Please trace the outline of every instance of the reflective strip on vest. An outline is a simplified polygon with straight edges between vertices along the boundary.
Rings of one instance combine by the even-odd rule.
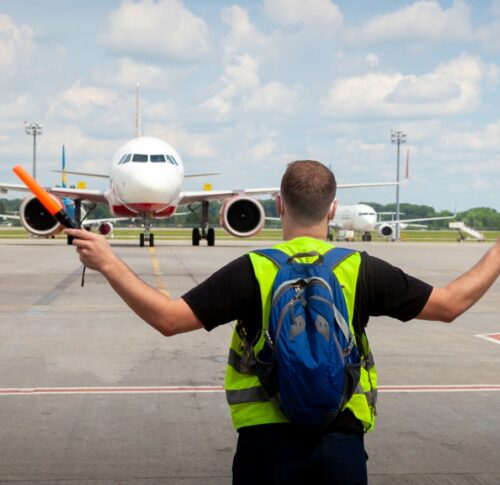
[[[265,402],[269,401],[267,396],[262,387],[258,386],[249,388],[237,390],[230,390],[226,389],[226,394],[227,400],[230,405],[237,404],[241,404],[255,402]]]
[[[358,382],[358,383],[353,394],[357,394],[364,395],[366,398],[369,405],[372,406],[376,404],[377,400],[377,389],[373,389],[366,391],[364,391],[362,386],[360,382]]]

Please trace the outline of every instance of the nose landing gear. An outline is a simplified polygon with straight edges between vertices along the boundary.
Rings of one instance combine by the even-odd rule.
[[[144,247],[145,245],[145,241],[148,241],[150,247],[154,247],[154,234],[150,232],[152,227],[151,223],[147,220],[145,220],[144,225],[144,233],[140,233],[139,239],[140,247]]]

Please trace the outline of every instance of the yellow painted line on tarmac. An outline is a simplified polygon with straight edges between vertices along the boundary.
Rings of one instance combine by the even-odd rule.
[[[166,287],[166,285],[163,279],[159,261],[157,257],[156,250],[154,246],[148,248],[149,253],[151,258],[151,262],[153,270],[155,277],[156,285],[159,291],[169,297],[171,296]]]

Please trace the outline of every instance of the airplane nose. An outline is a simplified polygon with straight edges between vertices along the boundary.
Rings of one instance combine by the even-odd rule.
[[[122,176],[119,182],[119,189],[122,200],[137,203],[147,202],[156,203],[169,203],[175,200],[180,193],[181,183],[179,175],[169,170],[162,170],[155,166],[148,166],[146,164],[142,166],[140,171],[132,171]]]

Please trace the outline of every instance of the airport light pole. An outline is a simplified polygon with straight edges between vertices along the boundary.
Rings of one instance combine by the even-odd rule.
[[[33,162],[32,177],[36,180],[36,139],[37,135],[42,135],[43,131],[42,125],[35,123],[29,123],[25,121],[25,130],[26,134],[33,137]]]
[[[398,241],[400,240],[400,226],[399,222],[400,218],[400,204],[399,200],[400,178],[400,146],[402,143],[406,143],[406,135],[401,131],[391,131],[391,142],[397,144],[397,174],[396,197],[396,229],[395,240]]]

